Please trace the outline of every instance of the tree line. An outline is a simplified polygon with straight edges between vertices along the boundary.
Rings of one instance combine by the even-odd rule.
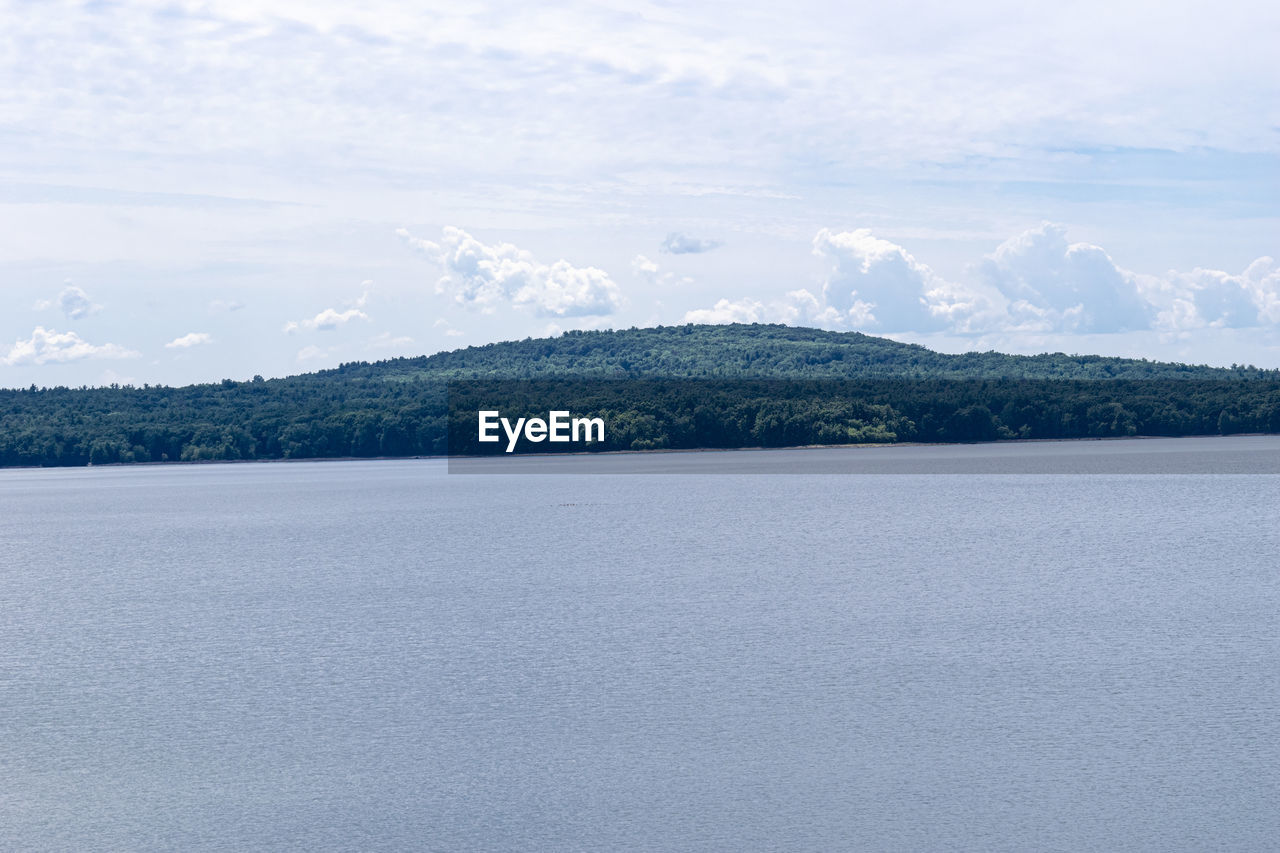
[[[835,381],[773,380],[640,380],[618,381],[563,380],[458,382],[450,384],[450,452],[470,454],[502,453],[502,447],[477,442],[476,413],[480,408],[500,410],[505,417],[545,417],[552,408],[605,418],[606,440],[585,449],[614,450],[760,447],[899,442],[973,442],[1005,440],[1236,434],[1280,431],[1280,379],[1249,382],[1225,380],[921,380],[903,378]],[[523,452],[563,452],[564,445],[521,443]]]
[[[500,395],[486,407],[507,406],[512,414],[543,415],[552,407],[608,416],[606,449],[773,446],[890,441],[984,441],[1005,439],[1280,432],[1280,372],[1236,364],[1230,369],[1060,353],[1032,356],[979,353],[948,355],[874,336],[772,325],[691,326],[591,332],[473,347],[426,357],[350,363],[314,374],[183,386],[0,389],[0,466],[72,466],[142,462],[438,455],[471,450],[464,432],[450,428],[447,387],[473,395],[485,386],[466,385],[481,379]]]
[[[408,456],[491,451],[474,443],[477,408],[495,408],[512,417],[545,415],[552,407],[606,419],[606,440],[592,450],[767,447],[897,441],[954,442],[1145,435],[1164,436],[1280,432],[1280,380],[922,380],[903,378],[832,381],[778,380],[632,380],[605,382],[559,380],[455,383],[452,395],[437,381],[323,383],[274,380],[167,388],[0,390],[0,466],[71,466],[139,462]],[[564,449],[535,444],[526,450]]]

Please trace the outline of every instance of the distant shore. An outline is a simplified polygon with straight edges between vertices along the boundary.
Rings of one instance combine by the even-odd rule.
[[[478,455],[418,455],[408,456],[279,458],[224,460],[178,460],[93,464],[78,466],[9,466],[0,470],[70,470],[86,468],[118,468],[255,464],[335,462],[367,462],[421,460],[460,460],[548,458],[645,455],[660,454],[692,454],[777,451],[925,447],[1003,446],[1026,444],[1097,442],[1116,442],[1188,439],[1192,438],[1215,439],[1276,436],[1280,433],[1239,433],[1227,435],[1212,434],[1172,436],[1153,436],[1149,435],[1057,438],[1020,438],[981,442],[877,442],[834,444],[816,444],[774,447],[696,448],[655,448],[597,451],[544,452]]]

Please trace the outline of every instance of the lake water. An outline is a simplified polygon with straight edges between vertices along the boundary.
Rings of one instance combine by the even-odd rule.
[[[1206,439],[627,456],[612,475],[535,459],[558,476],[449,474],[440,460],[0,471],[0,850],[1269,850],[1280,836],[1280,479],[1278,437]]]

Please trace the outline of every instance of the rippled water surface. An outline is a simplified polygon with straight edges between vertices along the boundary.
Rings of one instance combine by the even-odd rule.
[[[441,460],[0,471],[0,850],[1273,850],[1280,830],[1280,478],[1274,471],[1280,438],[1020,444],[1020,467],[991,462],[990,447],[819,451],[788,475],[770,453],[627,456],[623,469],[653,465],[652,477],[564,471],[555,476],[448,474]],[[839,465],[874,473],[816,476]]]

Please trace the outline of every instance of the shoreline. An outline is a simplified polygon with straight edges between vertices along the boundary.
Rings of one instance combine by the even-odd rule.
[[[817,444],[774,447],[692,448],[657,448],[599,451],[539,452],[512,454],[464,455],[434,454],[430,455],[360,457],[321,457],[211,460],[174,460],[57,466],[4,466],[0,471],[65,470],[92,468],[123,468],[255,464],[406,461],[411,460],[463,460],[545,458],[655,454],[692,454],[837,449],[868,449],[918,447],[1004,446],[1016,444],[1149,441],[1197,438],[1211,439],[1280,436],[1280,433],[1234,433],[1229,435],[1213,434],[1199,434],[1175,436],[1149,435],[1049,438],[1021,438],[979,442],[888,442],[833,444]]]

